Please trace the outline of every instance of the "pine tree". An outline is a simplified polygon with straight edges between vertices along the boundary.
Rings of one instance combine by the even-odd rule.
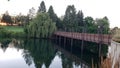
[[[73,4],[72,6],[70,5],[69,5],[66,10],[65,15],[63,20],[64,24],[64,30],[71,31],[75,31],[76,29],[76,24],[77,26],[76,19],[76,10]]]
[[[46,12],[46,7],[44,1],[42,1],[38,10],[38,12]]]
[[[61,21],[55,13],[53,8],[54,7],[50,6],[48,12],[49,15],[53,22],[55,22],[58,29],[61,29],[62,28],[62,24]]]
[[[57,20],[57,15],[55,14],[52,6],[50,6],[48,12],[49,15],[53,22],[56,22]]]
[[[78,11],[77,18],[78,26],[84,26],[84,24],[83,20],[84,16],[82,11]]]
[[[83,30],[85,26],[84,17],[84,16],[82,11],[78,11],[76,18],[77,20],[77,26],[78,24],[77,28],[77,32],[83,32],[85,30]]]

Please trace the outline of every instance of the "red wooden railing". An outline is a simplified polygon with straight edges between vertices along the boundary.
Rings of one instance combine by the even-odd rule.
[[[106,44],[110,44],[111,40],[111,35],[107,34],[94,34],[84,33],[70,32],[66,32],[58,31],[54,33],[54,35],[61,36],[74,39],[83,40],[93,42]]]

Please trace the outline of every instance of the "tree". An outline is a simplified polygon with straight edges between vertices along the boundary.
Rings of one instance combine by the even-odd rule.
[[[87,32],[88,33],[96,33],[97,29],[97,25],[95,23],[94,19],[92,17],[88,16],[89,17],[85,17],[84,21],[85,21],[87,28],[86,26]]]
[[[53,22],[55,22],[58,29],[60,29],[62,26],[61,21],[54,12],[54,10],[52,6],[50,6],[48,12],[49,15]]]
[[[38,12],[43,12],[41,13],[46,12],[46,7],[44,1],[42,1],[38,10]]]
[[[12,26],[13,22],[11,16],[8,14],[3,14],[1,21],[2,22],[6,22],[4,23],[11,24]]]
[[[100,33],[107,34],[108,34],[109,28],[109,21],[107,17],[103,17],[105,18],[97,18],[96,21],[98,28]]]
[[[71,31],[75,31],[77,23],[76,22],[76,10],[73,4],[72,6],[70,5],[69,5],[66,10],[65,15],[63,21],[64,30]]]
[[[84,23],[83,21],[84,17],[83,12],[82,11],[78,11],[77,18],[78,26],[85,26],[83,25]]]
[[[85,22],[82,20],[84,20],[84,16],[82,11],[78,11],[77,16],[76,20],[77,18],[77,23],[78,25],[77,30],[78,32],[82,32],[85,26]]]
[[[87,25],[88,26],[92,26],[94,23],[94,19],[92,17],[88,16],[89,17],[85,17],[85,19],[84,19]]]
[[[56,30],[56,26],[54,22],[52,22],[52,21],[47,13],[38,13],[38,15],[31,21],[29,25],[26,26],[25,30],[26,34],[30,37],[41,38],[46,38],[50,37],[55,30]]]
[[[50,6],[48,12],[49,15],[53,22],[56,22],[57,20],[57,15],[55,14],[52,6]]]
[[[30,20],[34,18],[35,16],[35,10],[33,6],[30,10],[29,8],[28,16]]]
[[[22,15],[21,14],[15,17],[15,23],[19,25],[26,25],[29,21],[29,17],[28,16]]]

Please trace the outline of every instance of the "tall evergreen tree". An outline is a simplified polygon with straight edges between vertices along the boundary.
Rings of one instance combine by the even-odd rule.
[[[42,1],[38,10],[38,12],[46,12],[46,7],[44,1]]]
[[[48,12],[49,15],[53,22],[55,22],[58,29],[62,28],[61,27],[61,21],[57,16],[54,11],[53,7],[51,6],[50,5]]]
[[[77,18],[77,24],[78,24],[77,28],[77,32],[82,32],[84,27],[85,27],[85,22],[82,20],[84,20],[84,16],[82,11],[78,11],[77,16],[76,20]]]
[[[56,22],[57,20],[57,15],[55,14],[52,6],[50,6],[48,12],[49,15],[53,22]]]
[[[78,26],[84,26],[84,21],[83,23],[84,16],[82,11],[78,11],[77,18]]]
[[[71,31],[75,31],[76,23],[76,10],[73,4],[72,6],[70,5],[69,5],[66,10],[65,15],[63,20],[64,24],[64,30]]]

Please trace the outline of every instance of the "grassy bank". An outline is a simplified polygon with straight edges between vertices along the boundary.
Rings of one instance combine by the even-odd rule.
[[[120,42],[120,29],[116,30],[115,34],[114,34],[112,39],[117,42]]]
[[[1,26],[2,28],[8,30],[8,31],[17,32],[23,32],[24,31],[23,27],[19,26]]]
[[[25,35],[23,27],[17,26],[0,26],[0,37],[25,37]]]

